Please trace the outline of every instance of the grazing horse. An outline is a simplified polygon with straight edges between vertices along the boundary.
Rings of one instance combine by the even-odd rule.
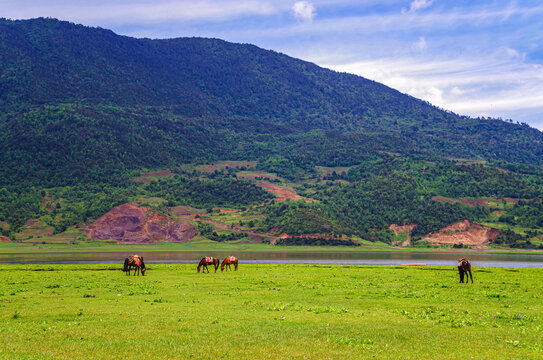
[[[459,260],[458,264],[458,268],[460,279],[460,283],[464,283],[464,274],[466,277],[466,283],[469,283],[469,279],[471,276],[471,281],[473,284],[473,278],[471,270],[471,264],[466,258],[462,257]]]
[[[209,272],[208,265],[211,264],[214,266],[216,272],[218,267],[219,267],[220,262],[217,258],[211,257],[205,257],[200,260],[200,261],[197,268],[197,271],[200,272],[200,269],[203,265],[203,269],[202,272],[205,272],[206,269],[209,274]]]
[[[134,276],[141,271],[141,275],[143,276],[145,275],[146,267],[144,263],[143,257],[142,257],[138,255],[132,255],[125,259],[124,264],[123,270],[126,274],[127,276],[131,275],[130,272],[133,266],[135,268],[134,272]]]
[[[224,271],[226,264],[226,270],[230,269],[231,271],[231,264],[234,264],[235,270],[236,272],[238,268],[238,260],[236,257],[232,256],[227,256],[223,261],[221,265],[221,271]]]

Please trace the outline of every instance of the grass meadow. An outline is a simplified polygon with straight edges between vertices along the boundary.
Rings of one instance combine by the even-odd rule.
[[[116,265],[0,265],[0,359],[209,359],[466,359],[543,359],[543,269],[474,268],[475,284],[460,284],[454,267],[432,267],[241,264],[238,272],[196,273],[196,265],[176,264],[150,264],[146,277],[126,277]]]

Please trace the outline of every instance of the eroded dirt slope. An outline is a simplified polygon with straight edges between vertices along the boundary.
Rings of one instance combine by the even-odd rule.
[[[479,224],[473,223],[469,220],[466,220],[443,228],[436,233],[432,233],[423,238],[423,240],[427,240],[433,243],[447,243],[454,244],[477,245],[483,245],[488,243],[491,241],[495,241],[500,232],[496,229]]]
[[[178,242],[191,240],[197,233],[196,229],[189,222],[177,222],[162,214],[156,212],[147,207],[140,207],[134,204],[125,204],[114,208],[83,230],[87,233],[87,238],[100,240],[113,239],[119,242],[134,243],[150,243],[160,241]]]

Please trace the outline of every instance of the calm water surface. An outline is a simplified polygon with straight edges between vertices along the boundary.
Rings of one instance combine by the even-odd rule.
[[[454,265],[462,253],[391,252],[326,252],[282,251],[234,251],[230,252],[222,251],[211,251],[207,252],[193,251],[162,251],[158,252],[139,252],[145,259],[146,263],[197,263],[203,256],[213,256],[221,259],[229,255],[233,255],[239,258],[241,263],[275,263],[298,264],[360,264],[383,265],[418,264],[433,265]],[[50,253],[38,253],[0,254],[0,264],[80,264],[103,263],[122,263],[125,257],[134,253],[132,252],[54,252]],[[466,254],[474,266],[543,268],[543,254]]]

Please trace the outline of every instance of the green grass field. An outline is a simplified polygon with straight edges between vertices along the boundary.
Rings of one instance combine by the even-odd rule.
[[[0,359],[124,359],[128,357],[147,359],[205,359],[209,358],[256,359],[543,359],[542,319],[543,303],[543,269],[474,268],[475,285],[458,284],[457,272],[451,267],[273,265],[241,264],[238,272],[198,274],[194,265],[151,264],[146,277],[127,277],[114,265],[2,265],[0,269]]]

